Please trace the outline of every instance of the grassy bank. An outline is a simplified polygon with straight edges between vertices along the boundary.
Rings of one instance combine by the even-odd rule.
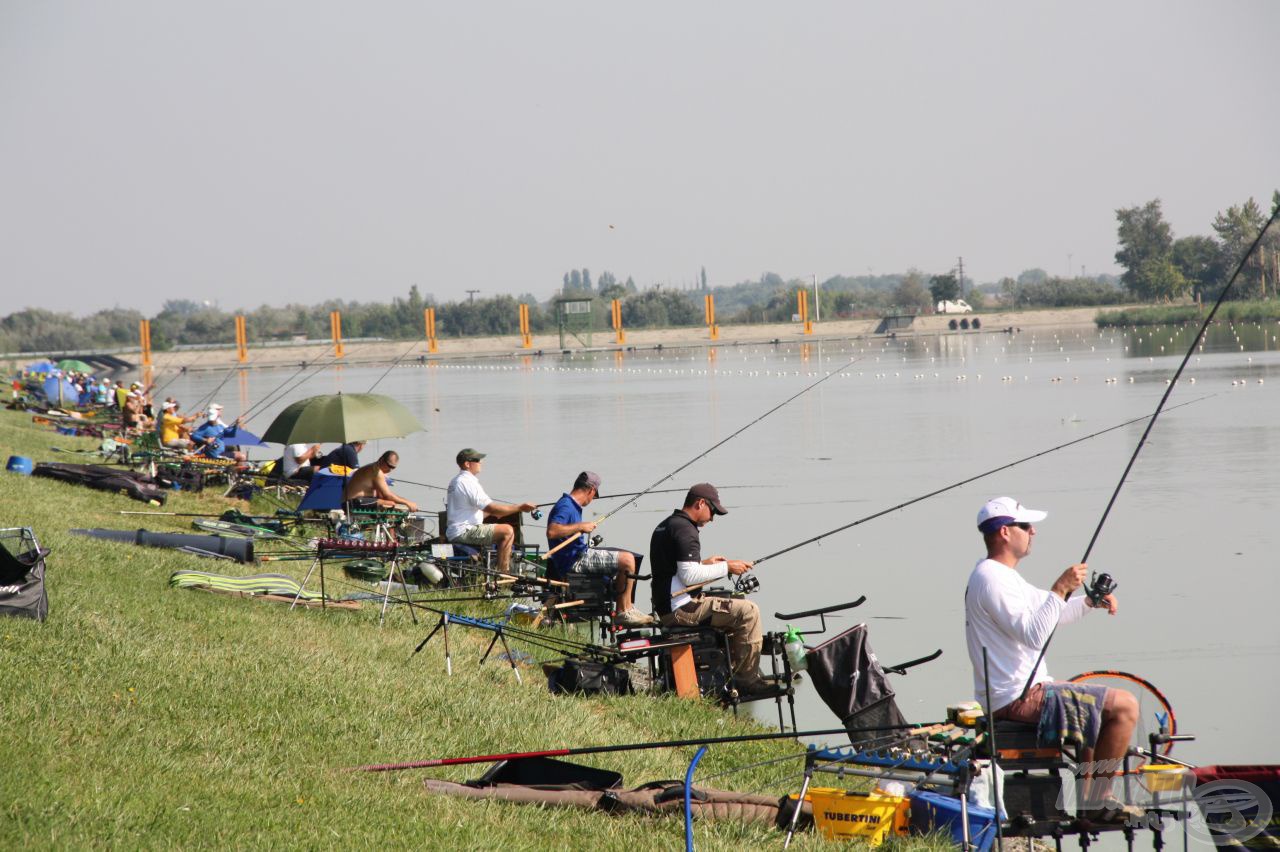
[[[1097,327],[1108,327],[1176,324],[1202,321],[1210,305],[1181,304],[1183,305],[1138,306],[1100,312],[1096,319]],[[1257,322],[1280,319],[1280,299],[1250,301],[1224,302],[1214,319],[1229,322]]]
[[[30,525],[52,553],[48,561],[50,616],[46,623],[0,618],[0,652],[5,674],[0,690],[8,731],[0,743],[0,844],[8,848],[105,846],[152,847],[264,846],[319,847],[384,845],[472,848],[674,848],[682,842],[682,823],[671,818],[627,817],[428,797],[421,788],[422,773],[348,774],[342,768],[358,764],[541,748],[726,735],[764,730],[705,703],[649,696],[608,699],[551,696],[535,669],[526,669],[522,687],[501,664],[476,665],[484,640],[454,630],[454,676],[445,677],[442,645],[437,639],[411,661],[408,654],[427,629],[399,611],[379,630],[374,606],[358,612],[289,611],[283,606],[167,588],[168,575],[179,567],[241,574],[257,570],[173,552],[105,543],[67,533],[72,526],[190,530],[184,518],[121,516],[118,511],[149,508],[122,496],[6,473],[0,480],[0,513],[5,525]],[[66,461],[49,446],[89,447],[94,441],[57,436],[20,413],[0,411],[0,454]],[[596,756],[583,762],[624,772],[626,785],[682,777],[693,749],[640,751]],[[698,770],[702,777],[801,752],[793,742],[712,747]],[[789,760],[717,778],[714,786],[779,795],[798,786],[799,760]],[[697,841],[709,848],[773,845],[781,840],[775,830],[707,821],[696,826]],[[216,496],[176,493],[164,510],[218,513],[229,504]],[[432,777],[475,778],[485,766],[431,772]],[[303,562],[265,565],[301,576]],[[944,845],[917,840],[900,845],[939,849]],[[799,848],[826,845],[810,833]]]

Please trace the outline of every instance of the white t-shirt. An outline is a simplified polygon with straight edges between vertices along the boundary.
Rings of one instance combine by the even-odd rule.
[[[485,507],[493,502],[485,492],[477,477],[469,471],[461,470],[448,484],[446,496],[446,515],[447,519],[446,538],[453,540],[467,529],[482,524]]]
[[[1085,597],[1079,594],[1066,602],[1057,594],[1034,587],[1018,571],[992,559],[983,559],[977,563],[969,578],[965,594],[966,637],[968,652],[974,672],[975,699],[985,707],[986,700],[982,650],[986,646],[991,680],[991,711],[998,710],[1019,698],[1041,650],[1056,625],[1077,622],[1088,610]],[[1042,660],[1031,685],[1051,680]]]
[[[291,478],[302,468],[310,465],[310,460],[300,463],[297,461],[297,457],[304,455],[309,448],[307,444],[301,443],[288,445],[283,457],[283,474],[285,478]]]

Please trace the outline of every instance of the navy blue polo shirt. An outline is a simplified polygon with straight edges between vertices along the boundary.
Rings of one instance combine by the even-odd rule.
[[[571,537],[575,540],[550,557],[549,579],[563,580],[573,566],[587,550],[588,546],[580,532]],[[567,525],[579,524],[582,520],[582,507],[566,492],[556,503],[548,516],[548,529],[552,524]],[[548,533],[548,545],[552,548],[564,541],[564,537],[552,539]]]

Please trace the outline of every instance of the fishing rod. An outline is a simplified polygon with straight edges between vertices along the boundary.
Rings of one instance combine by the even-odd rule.
[[[645,492],[627,492],[605,495],[597,495],[593,500],[605,500],[633,496],[638,496],[644,493],[654,494],[675,493],[684,493],[688,489],[658,489]],[[394,482],[442,491],[447,491],[447,487],[413,481],[397,477]],[[743,488],[762,487],[760,486],[748,486],[727,485],[716,487],[720,490]],[[538,508],[554,506],[558,501],[537,504]]]
[[[1247,262],[1261,242],[1267,231],[1280,215],[1280,203],[1275,203],[1271,214],[1248,249],[1240,259],[1232,274],[1203,321],[1152,414],[1129,459],[1089,541],[1080,563],[1087,563],[1091,553],[1127,479],[1155,424],[1191,358],[1213,319]],[[1025,698],[1057,629],[1056,623],[1040,650],[1019,700]],[[1074,594],[1073,590],[1066,595],[1067,601]],[[1109,579],[1108,575],[1102,574],[1099,579]]]
[[[922,724],[905,724],[900,725],[854,728],[841,728],[779,733],[748,734],[729,736],[568,748],[494,754],[465,757],[439,758],[403,763],[365,765],[349,768],[344,771],[380,772],[432,767],[483,763],[544,757],[554,757],[718,744],[741,743],[805,737],[842,735],[847,736],[854,733],[869,733],[918,728]]]
[[[245,412],[241,414],[241,418],[244,422],[248,422],[248,413],[274,403],[284,396],[294,391],[320,370],[330,366],[338,360],[336,352],[327,362],[317,364],[313,362],[309,364],[305,362],[291,375],[265,395]],[[281,390],[310,367],[313,373],[304,377],[285,390]],[[331,349],[335,349],[335,345],[331,343],[316,357],[317,362],[324,357]]]
[[[813,382],[699,454],[652,484],[609,512],[592,522],[597,526],[635,502],[640,498],[732,439],[814,388],[846,370],[862,359],[863,355],[858,355],[836,370]],[[550,550],[544,555],[549,557],[575,540],[576,536],[570,536]]]
[[[398,358],[389,365],[387,369],[370,387],[366,393],[372,393],[373,391],[389,373],[415,349],[420,341],[415,340],[411,346]]]
[[[1154,415],[1143,415],[1058,445],[969,477],[833,529],[752,561],[755,567],[768,560],[821,540],[838,533],[981,479],[1063,449],[1148,419]],[[1218,395],[1213,393],[1173,406],[1171,410],[1195,404]]]

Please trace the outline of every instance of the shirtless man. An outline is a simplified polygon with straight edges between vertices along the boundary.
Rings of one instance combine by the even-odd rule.
[[[394,508],[398,505],[402,505],[412,512],[416,512],[418,508],[417,504],[401,497],[391,491],[387,483],[386,475],[395,470],[399,460],[398,454],[393,451],[386,451],[373,463],[359,468],[346,483],[344,490],[344,501],[355,504],[357,508]]]

